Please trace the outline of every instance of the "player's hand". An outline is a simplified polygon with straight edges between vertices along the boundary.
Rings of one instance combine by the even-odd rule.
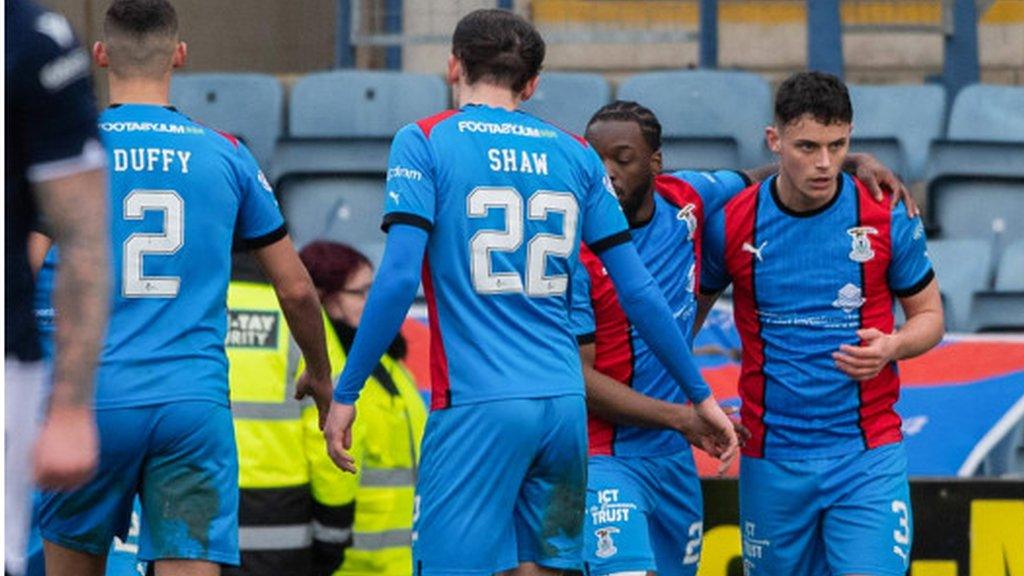
[[[354,406],[331,401],[326,423],[323,429],[329,455],[334,463],[341,469],[352,473],[356,473],[355,460],[348,451],[352,444],[352,425],[356,416],[356,410]]]
[[[34,462],[35,481],[39,487],[52,490],[68,490],[78,487],[89,480],[94,472],[98,461],[98,439],[93,410],[90,406],[55,406],[51,409],[43,425],[35,445]]]
[[[897,344],[896,335],[886,334],[875,328],[857,330],[857,334],[862,343],[858,346],[843,344],[838,351],[832,354],[836,367],[853,379],[860,381],[871,379],[895,359]]]
[[[695,407],[687,405],[680,405],[680,417],[675,427],[676,430],[683,434],[689,443],[709,453],[714,451],[716,438],[714,430],[704,421],[697,416]],[[739,420],[733,417],[739,410],[734,407],[723,407],[723,412],[730,418],[740,446],[744,445],[751,437],[749,430],[742,425]],[[723,468],[728,468],[735,456],[727,462],[723,462]]]
[[[717,473],[721,476],[726,472],[739,453],[739,443],[734,422],[726,415],[712,395],[695,406],[695,413],[698,417],[699,425],[704,431],[701,435],[699,447],[706,452],[720,460],[720,465]]]
[[[314,400],[318,409],[319,425],[320,429],[324,430],[326,423],[332,400],[333,392],[333,383],[329,375],[326,377],[315,378],[307,371],[301,375],[296,384],[296,390],[294,398],[297,400],[301,400],[307,396],[311,396]]]
[[[870,154],[856,154],[853,159],[856,163],[856,177],[865,184],[874,199],[880,202],[884,200],[886,190],[892,192],[891,204],[890,208],[895,207],[900,201],[904,203],[908,217],[912,218],[918,215],[920,211],[909,190],[895,174]]]

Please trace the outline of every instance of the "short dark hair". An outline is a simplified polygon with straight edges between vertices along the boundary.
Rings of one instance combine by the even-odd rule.
[[[592,124],[602,121],[621,121],[634,122],[639,126],[642,135],[652,152],[660,150],[662,142],[661,138],[662,132],[662,126],[654,113],[649,109],[634,101],[617,100],[602,107],[592,116],[587,125],[588,131]]]
[[[452,53],[462,63],[468,82],[472,84],[483,79],[511,88],[515,92],[521,92],[530,80],[539,75],[545,55],[545,42],[532,24],[523,18],[507,10],[495,9],[482,9],[469,13],[458,22],[452,37]]]
[[[776,123],[781,127],[806,114],[811,114],[816,121],[826,125],[838,123],[852,123],[853,111],[847,87],[838,77],[824,72],[812,71],[793,74],[781,83],[776,93],[774,112]]]
[[[129,34],[138,37],[154,34],[168,36],[175,36],[178,32],[178,21],[176,12],[172,4],[167,0],[114,0],[106,12],[104,23],[104,31],[107,36],[117,33]]]

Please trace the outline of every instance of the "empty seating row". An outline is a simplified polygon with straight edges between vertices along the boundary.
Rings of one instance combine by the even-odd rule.
[[[943,299],[947,329],[954,331],[1024,330],[1024,241],[1017,241],[1003,248],[986,241],[977,239],[937,240],[929,241],[929,256],[935,269]]]
[[[704,168],[759,164],[771,159],[763,146],[763,129],[771,120],[771,88],[761,76],[746,72],[693,70],[644,73],[630,77],[618,88],[618,98],[636,100],[652,108],[664,124],[666,166],[670,168]],[[421,74],[346,70],[310,74],[299,80],[292,91],[288,112],[288,136],[306,138],[386,138],[407,121],[447,107],[448,90],[437,76]],[[911,181],[927,177],[929,144],[943,138],[947,106],[945,90],[938,85],[850,86],[855,112],[853,148],[872,152]],[[257,74],[182,74],[174,77],[171,100],[184,111],[202,121],[243,136],[261,162],[270,163],[276,141],[284,135],[284,90],[274,77]],[[949,141],[1024,143],[1024,88],[975,84],[962,90],[952,104],[945,136]],[[581,132],[593,111],[613,98],[610,84],[598,73],[544,73],[539,90],[523,108],[572,132]]]
[[[274,179],[295,240],[300,246],[318,237],[353,243],[378,262],[385,238],[378,228],[384,191],[382,184],[391,136],[404,124],[448,108],[449,92],[438,76],[388,72],[334,71],[306,75],[291,88],[287,107],[283,87],[274,77],[254,74],[196,74],[176,76],[172,84],[172,102],[192,117],[241,136]],[[854,148],[870,151],[905,175],[920,170],[928,176],[928,217],[942,240],[933,240],[931,250],[943,289],[950,329],[998,328],[1019,300],[1011,294],[1019,284],[1002,278],[1024,260],[1024,248],[1009,249],[1024,237],[1024,145],[1007,141],[1024,134],[1021,125],[1009,136],[1000,132],[1024,113],[1023,88],[975,86],[964,89],[953,104],[947,137],[960,140],[941,140],[946,94],[939,86],[919,86],[850,86],[854,109]],[[633,75],[618,87],[618,98],[638,100],[656,112],[663,126],[663,152],[666,168],[702,168],[754,166],[771,160],[763,144],[763,128],[771,121],[771,88],[760,76],[739,72],[675,71]],[[595,110],[612,99],[612,86],[597,74],[548,73],[524,109],[573,132],[581,133]],[[994,285],[990,269],[999,260]]]

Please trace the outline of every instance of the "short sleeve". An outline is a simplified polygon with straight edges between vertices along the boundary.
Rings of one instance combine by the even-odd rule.
[[[252,155],[243,143],[238,143],[237,152],[237,176],[239,180],[240,208],[236,228],[236,234],[242,246],[247,249],[257,249],[272,244],[285,236],[287,232],[273,189]]]
[[[721,210],[728,201],[752,183],[746,175],[741,172],[730,170],[720,170],[712,172],[706,171],[687,171],[674,172],[671,175],[688,183],[698,192],[704,204],[704,211],[705,215]]]
[[[582,239],[594,253],[598,254],[614,246],[631,241],[626,220],[611,183],[599,158],[592,148],[587,147],[586,152],[585,194],[583,206]]]
[[[919,216],[909,220],[906,216],[903,205],[899,205],[893,210],[891,228],[892,256],[888,272],[888,282],[893,293],[899,297],[909,297],[919,292],[928,285],[934,276],[932,265],[928,257],[925,236],[925,228]]]
[[[391,146],[386,179],[386,190],[383,228],[385,232],[391,224],[398,223],[408,224],[419,227],[429,232],[432,228],[435,220],[436,192],[434,157],[427,137],[417,124],[408,124],[396,134]]]
[[[53,12],[43,12],[35,18],[32,29],[20,31],[18,35],[26,44],[18,48],[18,61],[15,70],[8,70],[7,80],[15,95],[8,100],[9,112],[20,116],[21,123],[27,130],[21,137],[20,147],[25,155],[28,179],[33,182],[50,180],[102,167],[107,159],[98,138],[96,106],[90,80],[90,57],[80,46],[65,18]]]
[[[596,329],[590,294],[590,280],[589,275],[583,263],[577,260],[572,276],[571,281],[570,327],[579,344],[593,343]]]
[[[728,275],[725,263],[725,210],[717,210],[706,217],[703,240],[701,269],[700,290],[702,294],[715,294],[725,289],[731,281]]]

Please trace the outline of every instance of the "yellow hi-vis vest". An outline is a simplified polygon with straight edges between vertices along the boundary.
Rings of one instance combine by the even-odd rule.
[[[277,527],[271,530],[240,526],[241,549],[294,548],[309,546],[313,540],[335,544],[353,539],[344,556],[344,564],[334,574],[412,574],[411,539],[414,487],[418,469],[419,449],[428,412],[411,376],[402,364],[385,355],[370,377],[357,401],[352,450],[359,472],[355,476],[338,470],[327,454],[315,407],[309,402],[294,401],[295,378],[304,367],[300,353],[289,332],[271,284],[232,281],[228,293],[229,320],[227,346],[230,365],[229,380],[239,457],[241,490],[294,487],[311,490],[314,502],[323,507],[335,509],[355,504],[355,519],[350,531],[313,520],[312,525]],[[328,353],[334,378],[341,374],[346,356],[330,322],[325,318]]]
[[[330,479],[349,484],[354,488],[355,511],[352,546],[345,551],[344,562],[334,574],[350,576],[400,576],[412,574],[411,538],[414,495],[420,455],[420,446],[427,415],[427,409],[410,373],[401,363],[385,355],[364,387],[357,402],[352,451],[358,470],[355,476],[340,472],[325,453],[313,461],[313,497],[319,501],[326,496],[318,494],[318,487],[334,484]],[[317,425],[315,407],[308,407],[304,414],[308,429],[315,429]]]
[[[242,551],[307,549],[313,543],[313,527],[310,522],[308,504],[312,481],[310,448],[326,454],[326,445],[319,430],[315,428],[315,438],[305,438],[309,433],[302,418],[303,403],[294,400],[295,380],[302,363],[301,353],[291,336],[272,285],[257,282],[231,281],[228,291],[228,325],[226,348],[229,364],[229,386],[239,462],[239,482],[243,506],[260,506],[261,510],[250,511],[263,518],[290,519],[270,526],[240,526],[239,541]],[[326,316],[324,320],[329,354],[335,376],[340,373],[344,355]],[[353,490],[341,484],[319,488],[318,492],[328,503],[350,501]],[[246,494],[254,494],[262,489],[277,489],[278,498],[249,500]]]

